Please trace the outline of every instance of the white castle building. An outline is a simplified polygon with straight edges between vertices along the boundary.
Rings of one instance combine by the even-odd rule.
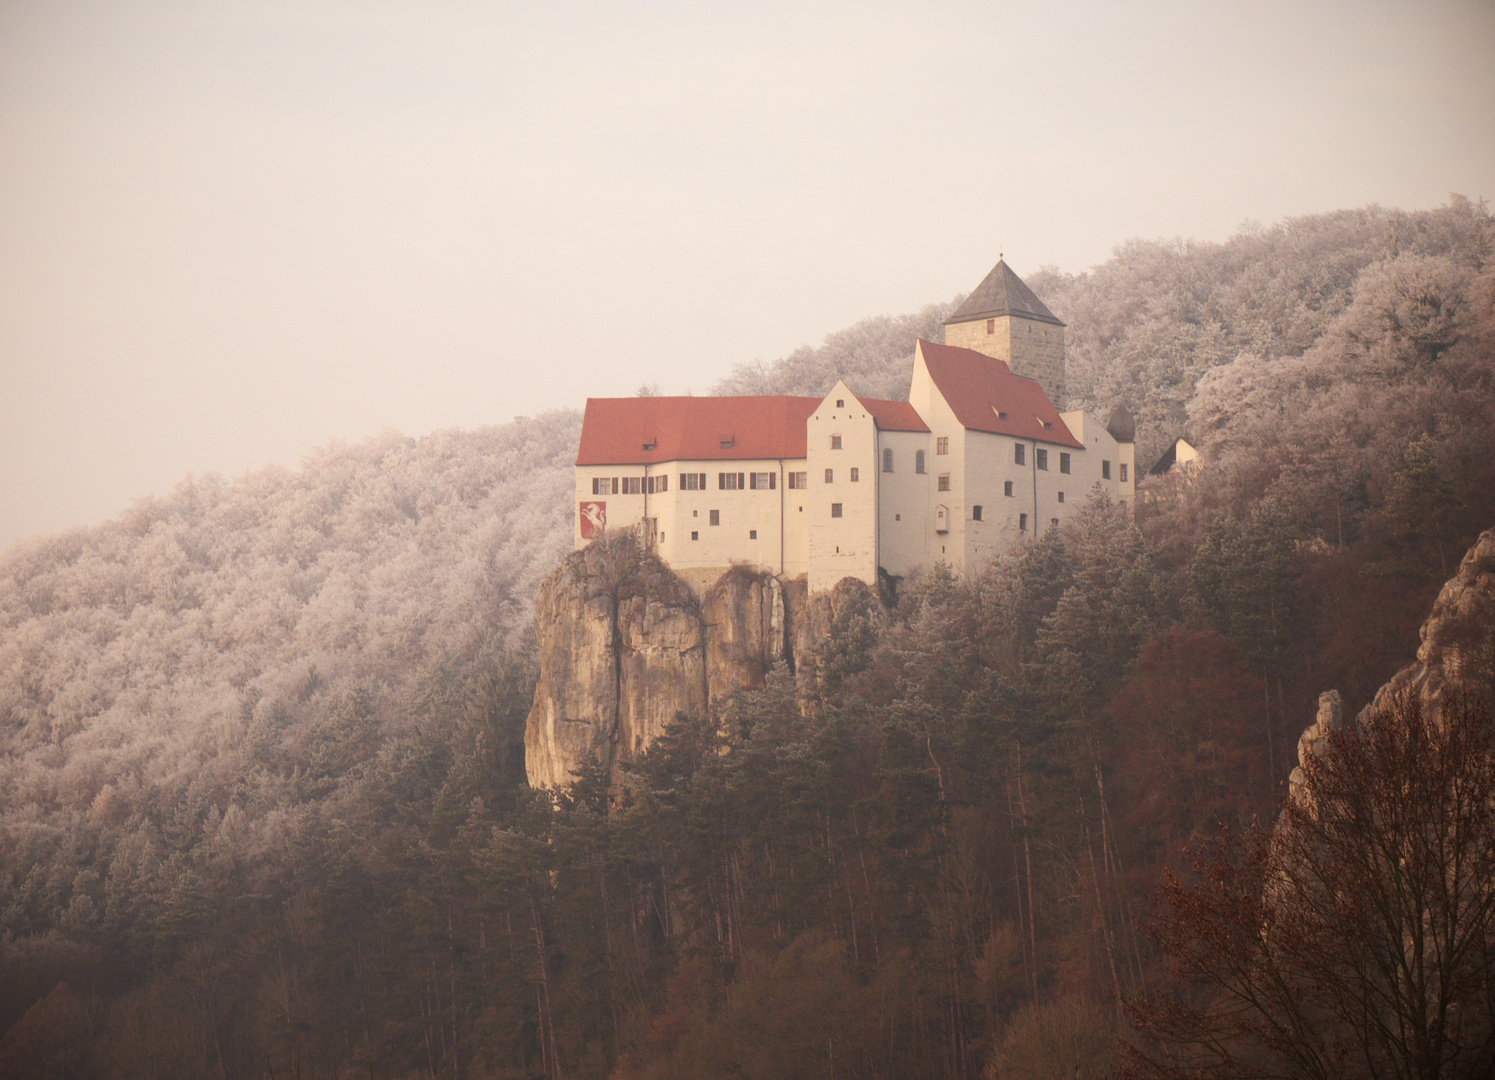
[[[1084,411],[1058,412],[1064,393],[1064,326],[1001,260],[945,324],[946,344],[917,341],[908,402],[863,398],[841,380],[822,398],[788,396],[592,398],[586,405],[576,471],[576,543],[579,548],[612,528],[639,526],[647,542],[682,578],[706,584],[734,564],[746,564],[790,578],[807,575],[810,592],[826,591],[847,576],[877,585],[879,570],[896,578],[943,561],[961,573],[1065,520],[1099,487],[1124,505],[1135,499],[1134,423],[1121,405],[1104,424]]]

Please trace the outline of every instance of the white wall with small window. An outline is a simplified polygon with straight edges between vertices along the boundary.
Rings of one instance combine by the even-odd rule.
[[[878,440],[882,462],[887,463],[891,454],[892,471],[885,470],[876,474],[878,490],[878,543],[881,566],[893,575],[903,577],[928,563],[928,547],[931,537],[929,518],[933,475],[926,470],[923,474],[915,471],[916,455],[929,452],[929,434],[924,432],[878,431]]]
[[[878,475],[880,448],[875,418],[844,382],[838,381],[807,421],[807,460],[810,483],[806,500],[809,587],[812,592],[828,590],[844,577],[855,577],[875,586],[879,564],[877,503],[879,484],[863,480]]]

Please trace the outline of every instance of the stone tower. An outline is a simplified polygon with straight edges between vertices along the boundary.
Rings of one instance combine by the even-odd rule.
[[[974,350],[1006,362],[1013,373],[1037,380],[1056,407],[1065,408],[1065,374],[1064,325],[1004,262],[1000,261],[945,323],[945,344]]]

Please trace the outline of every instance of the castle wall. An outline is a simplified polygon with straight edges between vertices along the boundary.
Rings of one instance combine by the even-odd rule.
[[[909,399],[931,430],[927,437],[926,526],[924,534],[924,566],[943,561],[959,572],[965,568],[963,505],[967,470],[958,464],[964,459],[967,431],[935,386],[921,355],[916,352]],[[948,476],[950,490],[940,491],[940,476]],[[946,440],[950,452],[942,455],[937,452],[942,438]]]
[[[995,555],[1008,551],[1020,540],[1032,536],[1033,481],[1027,467],[1014,465],[1013,446],[1021,440],[986,432],[967,432],[964,468],[965,473],[964,490],[966,497],[961,509],[963,527],[962,560],[964,566],[976,570]],[[1024,511],[1028,514],[1026,531],[1020,527]],[[1013,484],[1012,496],[1004,494],[1007,481]],[[976,507],[980,507],[981,519],[976,518]]]
[[[608,530],[644,523],[646,538],[661,557],[688,580],[697,580],[693,571],[720,572],[738,562],[792,577],[807,570],[803,491],[787,489],[789,474],[807,469],[804,460],[765,459],[733,461],[682,461],[644,465],[577,466],[576,473],[577,516],[574,525],[575,544],[581,548],[594,537],[585,535],[584,509],[588,504],[605,503]],[[681,474],[705,474],[706,483],[699,491],[682,487]],[[647,481],[667,476],[668,491],[647,493]],[[772,476],[772,487],[752,488],[753,475]],[[743,479],[741,488],[722,487],[721,474]],[[607,494],[593,493],[594,477],[607,480]],[[629,479],[639,480],[642,493],[624,491]],[[611,492],[613,478],[619,480],[617,493]]]
[[[1076,479],[1073,485],[1079,499],[1087,498],[1096,485],[1109,493],[1113,500],[1126,505],[1132,505],[1136,490],[1135,447],[1134,443],[1118,443],[1098,418],[1082,411],[1078,410],[1060,415],[1073,435],[1086,446],[1085,454],[1076,456]]]
[[[808,498],[806,504],[810,593],[831,590],[843,577],[855,578],[876,587],[878,565],[878,491],[877,468],[878,434],[874,418],[840,380],[807,422]]]
[[[923,450],[927,463],[933,445],[928,434],[923,432],[884,431],[878,433],[878,522],[880,566],[892,575],[901,577],[928,563],[929,537],[931,531],[929,489],[933,482],[927,468],[923,474],[915,472],[916,454]],[[883,471],[882,456],[885,449],[893,452],[892,472]]]

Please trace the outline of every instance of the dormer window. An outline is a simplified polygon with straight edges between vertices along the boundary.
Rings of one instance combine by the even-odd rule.
[[[720,449],[732,449],[735,443],[735,439],[729,436],[727,437],[723,437],[720,441]]]
[[[650,452],[654,450],[656,445],[653,441],[643,443],[642,446],[643,451]]]
[[[997,418],[1000,420],[1004,420],[1008,419],[1008,415],[1005,411],[997,410]]]

